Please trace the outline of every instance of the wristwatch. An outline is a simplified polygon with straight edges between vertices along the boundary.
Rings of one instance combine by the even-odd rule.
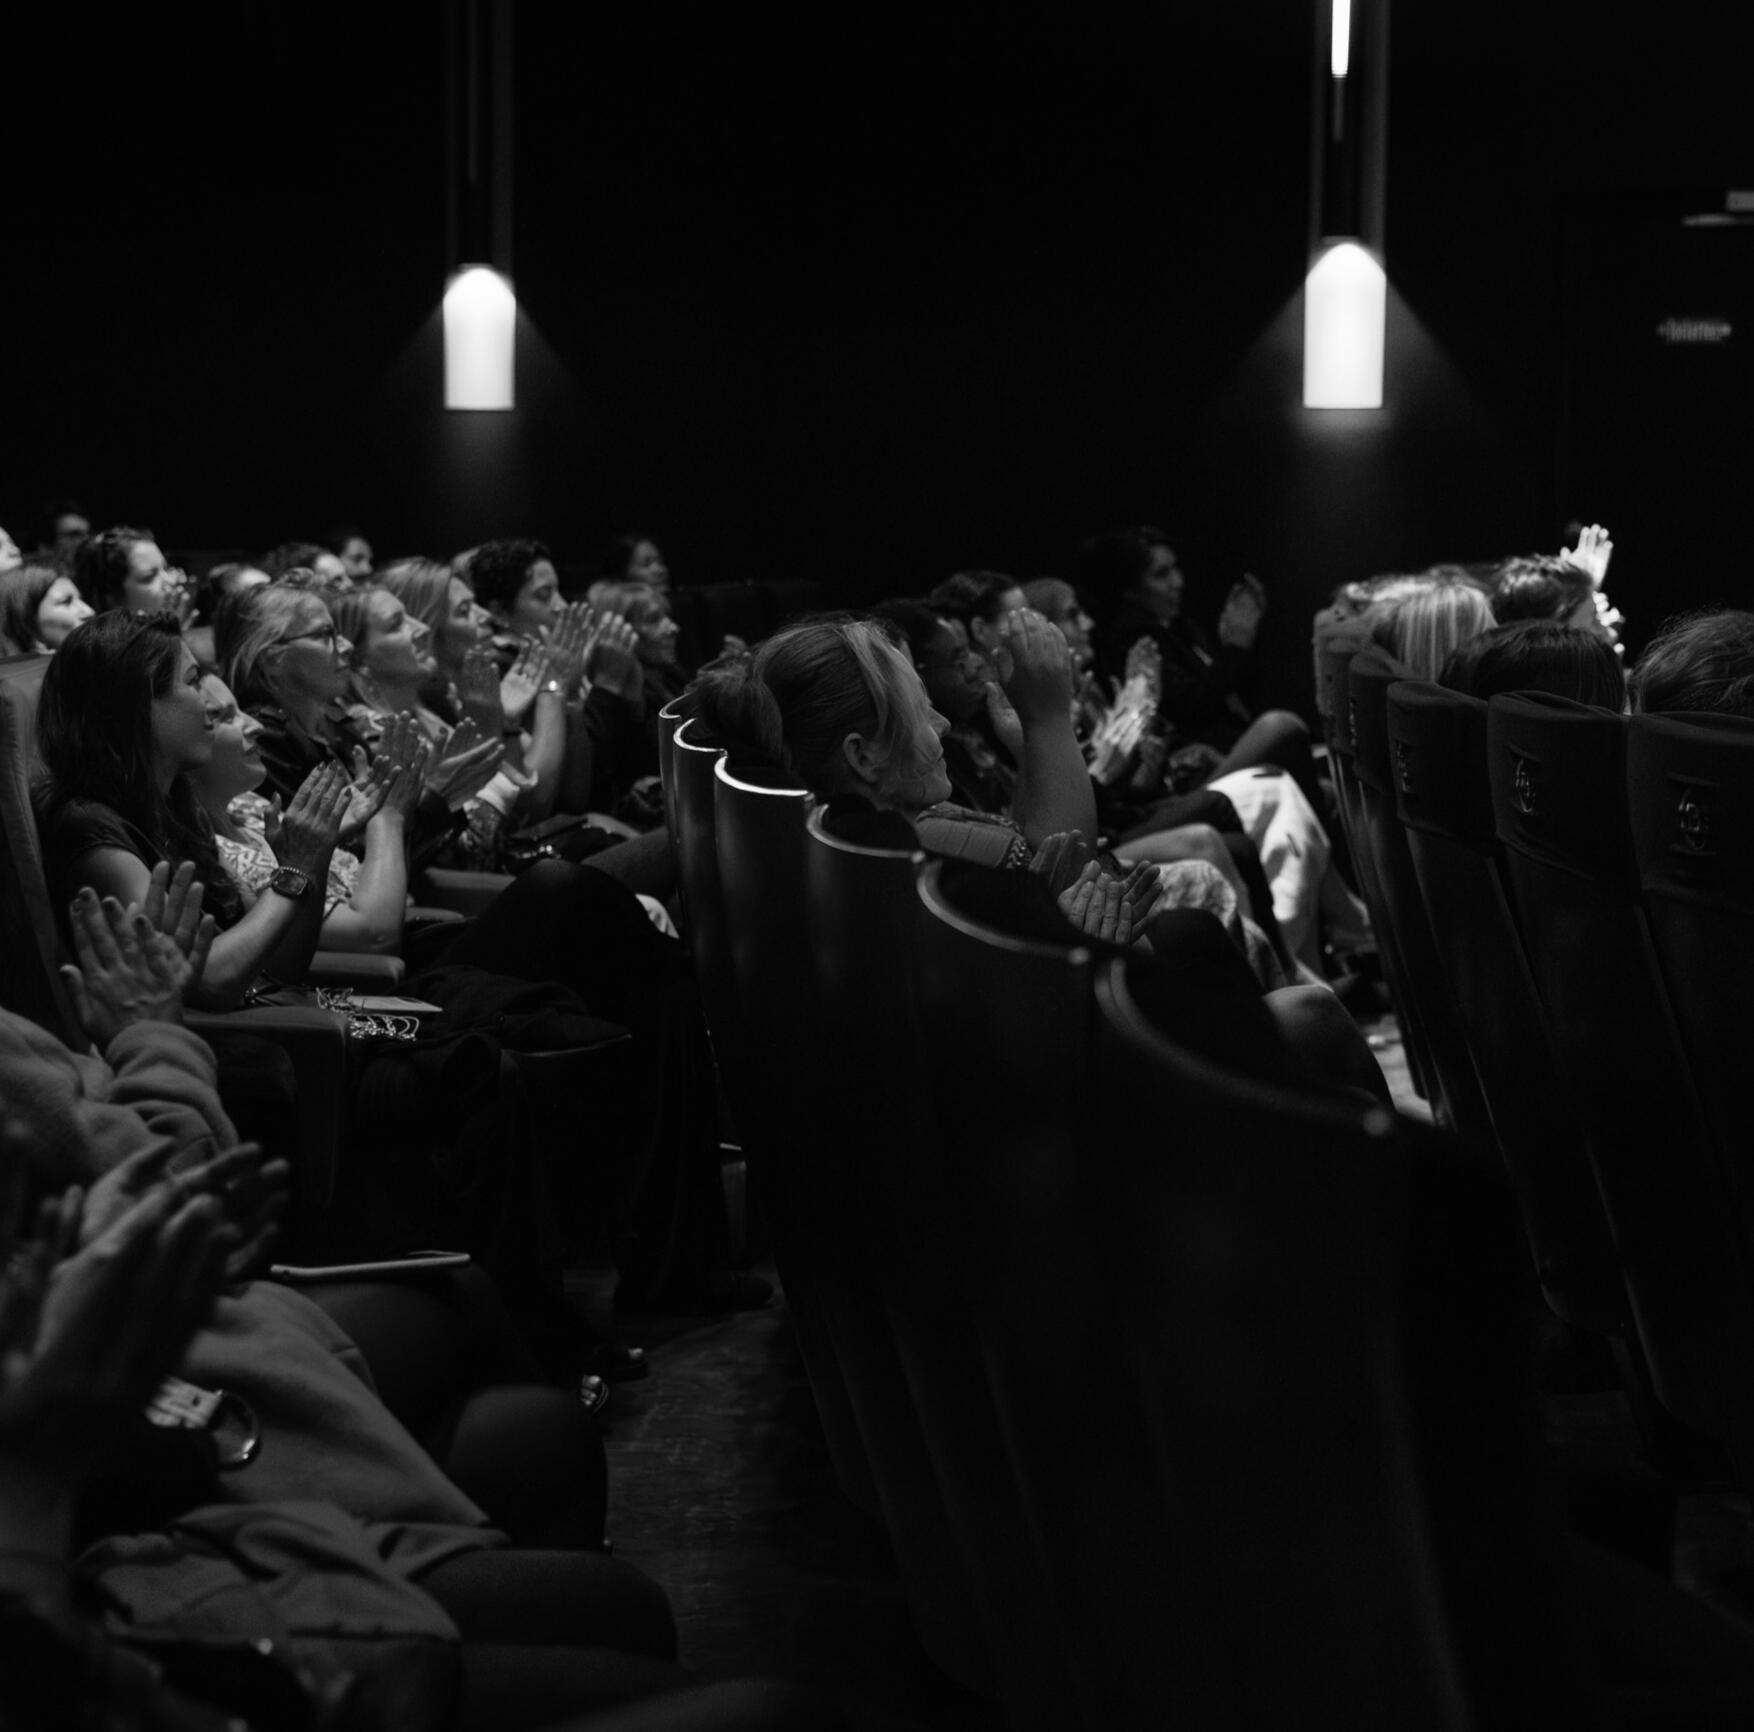
[[[295,868],[277,867],[268,878],[268,888],[272,891],[295,901],[302,899],[311,888],[311,878],[305,873]]]

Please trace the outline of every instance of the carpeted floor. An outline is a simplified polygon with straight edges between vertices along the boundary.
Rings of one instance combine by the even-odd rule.
[[[709,1679],[757,1673],[849,1690],[905,1727],[961,1732],[998,1732],[1003,1723],[994,1707],[968,1695],[927,1660],[914,1636],[886,1539],[836,1488],[802,1365],[785,1314],[782,1293],[765,1310],[712,1319],[617,1320],[622,1338],[648,1346],[653,1368],[646,1380],[617,1386],[605,1424],[611,1485],[610,1530],[617,1552],[664,1584],[676,1612],[683,1658]],[[595,1311],[612,1278],[594,1270],[575,1281],[575,1299]]]

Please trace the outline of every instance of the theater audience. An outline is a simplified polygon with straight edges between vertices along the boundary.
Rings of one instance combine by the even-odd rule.
[[[558,687],[565,704],[566,734],[559,781],[550,809],[563,813],[601,812],[611,804],[614,762],[628,736],[638,734],[645,688],[633,628],[612,613],[589,619],[584,610],[568,609],[544,639],[523,641],[499,674],[498,725],[502,730],[527,713],[532,673],[543,665],[542,651],[552,642],[561,655],[561,671],[546,670],[536,687]],[[485,731],[493,702],[485,683],[500,667],[492,657],[493,617],[477,603],[470,580],[433,561],[405,560],[384,569],[377,580],[431,631],[432,681],[421,695],[422,709],[452,723],[471,713]],[[571,646],[583,641],[586,677],[574,681],[570,674]],[[667,874],[660,872],[638,887],[668,894]]]
[[[699,1693],[674,1662],[674,1626],[661,1590],[633,1568],[597,1553],[507,1540],[374,1395],[353,1343],[302,1293],[243,1278],[264,1254],[286,1195],[287,1174],[236,1141],[213,1092],[211,1056],[179,1022],[180,989],[194,969],[143,911],[81,900],[81,1008],[106,1057],[78,1060],[42,1031],[0,1010],[0,1069],[9,1111],[0,1128],[0,1193],[6,1198],[0,1309],[0,1597],[6,1613],[0,1707],[9,1726],[205,1727],[219,1714],[299,1713],[301,1725],[348,1702],[346,1725],[392,1728],[462,1725],[526,1727],[678,1691],[677,1716],[627,1723],[730,1728],[761,1708],[783,1725],[842,1724],[833,1703],[755,1682]],[[491,1390],[502,1491],[535,1472],[564,1506],[563,1462],[541,1440],[570,1409]],[[376,1295],[356,1283],[343,1291],[365,1317]],[[395,1355],[378,1362],[391,1383],[403,1382]]]
[[[370,755],[368,739],[346,709],[352,644],[338,630],[323,596],[292,584],[278,582],[234,594],[220,610],[215,627],[217,665],[238,702],[263,725],[257,746],[267,766],[270,791],[289,802],[312,771],[333,760],[352,772]],[[468,823],[468,805],[500,768],[505,758],[505,742],[467,718],[440,740],[427,768],[410,843],[417,866],[441,857]]]
[[[662,552],[644,535],[617,543],[595,617],[565,603],[553,555],[538,541],[487,541],[456,569],[406,560],[373,576],[371,544],[350,526],[315,544],[285,544],[254,567],[216,567],[193,597],[146,530],[108,529],[78,555],[96,618],[68,576],[0,558],[0,653],[54,654],[42,677],[39,814],[46,869],[76,966],[66,982],[98,1054],[82,1058],[0,1011],[0,1607],[28,1639],[0,1644],[0,1716],[12,1723],[45,1677],[115,1726],[198,1724],[209,1709],[248,1720],[230,1672],[198,1704],[85,1617],[85,1585],[143,1610],[174,1578],[142,1575],[193,1534],[225,1560],[294,1544],[305,1591],[354,1605],[369,1576],[378,1628],[352,1657],[353,1689],[386,1726],[625,1728],[842,1725],[842,1708],[764,1685],[687,1692],[662,1591],[581,1545],[590,1522],[563,1511],[564,1543],[533,1529],[516,1497],[519,1440],[480,1481],[429,1451],[347,1364],[362,1358],[389,1390],[410,1310],[356,1295],[322,1306],[252,1279],[286,1198],[285,1165],[244,1146],[217,1095],[214,1053],[180,1024],[180,1004],[231,1005],[260,982],[299,980],[314,949],[409,955],[404,989],[442,1005],[447,1030],[502,1021],[492,993],[524,989],[631,1034],[629,1065],[596,1071],[539,1150],[508,1113],[497,1138],[517,1162],[605,1160],[620,1188],[610,1213],[621,1309],[720,1310],[762,1302],[765,1288],[730,1271],[711,1063],[688,951],[651,925],[610,850],[590,866],[548,859],[515,879],[477,919],[410,936],[411,877],[494,815],[499,833],[623,801],[656,766],[656,711],[683,689]],[[1144,527],[1091,540],[1073,584],[965,571],[922,599],[802,623],[711,667],[687,689],[705,738],[783,770],[828,802],[830,827],[954,859],[956,894],[1020,934],[1141,957],[1140,1000],[1176,1039],[1265,1082],[1388,1100],[1364,1037],[1325,988],[1281,986],[1326,917],[1325,801],[1299,718],[1255,710],[1251,663],[1266,597],[1251,577],[1233,587],[1211,634],[1184,615],[1182,572],[1165,537]],[[1327,626],[1370,635],[1417,673],[1478,697],[1534,689],[1617,710],[1625,694],[1602,578],[1611,544],[1591,525],[1566,554],[1377,579],[1337,595]],[[205,1501],[172,1511],[181,1486],[137,1440],[139,1414],[173,1367],[236,1392],[274,1427],[274,1466],[200,1484]],[[1754,614],[1720,610],[1670,622],[1630,676],[1639,708],[1754,713]],[[1276,960],[1278,871],[1263,877],[1264,838],[1280,816],[1303,880]],[[307,1689],[342,1689],[350,1666],[275,1626]],[[568,1377],[589,1363],[633,1375],[640,1356],[599,1341],[577,1319]],[[476,1329],[468,1365],[534,1365],[510,1324],[501,1355],[496,1322]],[[165,1507],[123,1528],[109,1514],[118,1476]],[[203,1632],[259,1640],[241,1594]],[[530,1238],[515,1259],[553,1301],[546,1243]],[[178,637],[191,604],[212,634]],[[422,1656],[391,1658],[386,1632]]]
[[[467,825],[451,863],[491,867],[498,858],[500,832],[514,823],[546,817],[554,806],[566,749],[566,691],[576,678],[574,664],[582,664],[585,644],[568,641],[552,647],[530,646],[502,678],[485,652],[467,657],[459,675],[468,696],[456,699],[459,710],[466,704],[485,738],[501,740],[506,755],[492,778],[464,803]],[[349,649],[346,715],[358,735],[374,752],[386,723],[397,714],[411,715],[428,741],[442,745],[454,723],[433,707],[436,664],[430,651],[431,629],[387,589],[367,585],[333,598],[332,616]]]
[[[1311,811],[1326,815],[1329,806],[1312,756],[1307,723],[1289,709],[1274,708],[1254,713],[1255,643],[1268,604],[1264,588],[1251,574],[1232,585],[1211,635],[1183,610],[1185,579],[1167,535],[1150,525],[1089,536],[1077,552],[1076,571],[1080,590],[1100,603],[1095,636],[1097,670],[1112,681],[1123,681],[1136,671],[1139,640],[1148,639],[1158,651],[1152,674],[1157,714],[1163,724],[1167,779],[1171,791],[1184,792],[1232,772],[1271,765],[1294,777]]]
[[[209,896],[209,911],[221,927],[197,990],[202,1004],[223,1009],[237,1004],[260,974],[301,979],[319,937],[320,907],[301,887],[322,882],[356,791],[340,765],[328,766],[295,791],[277,831],[281,865],[290,875],[282,893],[264,897],[246,911],[228,886],[187,776],[205,765],[212,754],[215,712],[198,666],[168,615],[101,614],[70,634],[45,674],[37,718],[37,748],[44,772],[36,809],[50,891],[60,908],[86,887],[126,905],[144,901],[154,866],[193,861]]]
[[[1001,818],[1012,813],[1019,783],[1014,757],[999,742],[994,716],[1001,718],[1008,732],[1016,726],[1015,714],[983,656],[968,647],[961,624],[938,614],[929,602],[904,598],[877,604],[870,613],[909,654],[933,707],[949,723],[940,740],[953,801],[974,811]],[[1094,761],[1090,766],[1099,832],[1116,838],[1116,852],[1129,861],[1206,860],[1227,878],[1244,911],[1258,921],[1278,951],[1273,900],[1256,851],[1243,833],[1234,807],[1221,795],[1166,796],[1160,782],[1152,796],[1132,805],[1107,784]],[[1079,658],[1069,639],[1074,680]],[[1293,961],[1287,953],[1280,960],[1289,970]],[[1074,695],[1073,720],[1080,714]]]
[[[945,728],[910,661],[874,621],[828,617],[783,629],[742,660],[702,674],[692,691],[694,710],[710,739],[739,754],[783,768],[819,797],[904,815],[925,850],[976,865],[1015,871],[1032,868],[1069,922],[1061,930],[1126,945],[1138,924],[1145,942],[1177,946],[1186,936],[1180,922],[1159,923],[1159,914],[1205,913],[1227,923],[1237,907],[1220,872],[1198,859],[1153,872],[1123,873],[1093,857],[1093,829],[1071,823],[1038,835],[1015,821],[952,806],[940,740]],[[1006,672],[1006,691],[1022,720],[1056,739],[1048,766],[1056,775],[1069,769],[1057,735],[1069,742],[1079,792],[1057,808],[1094,814],[1089,782],[1070,730],[1071,659],[1063,638],[1040,616],[1021,609],[1002,621],[994,648]],[[1317,1073],[1386,1098],[1386,1083],[1355,1026],[1326,987],[1301,985],[1268,992],[1269,1013],[1292,1050]],[[1264,940],[1256,948],[1239,931],[1236,964],[1263,969]]]

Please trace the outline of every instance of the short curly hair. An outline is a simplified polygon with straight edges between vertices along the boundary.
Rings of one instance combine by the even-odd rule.
[[[553,554],[543,542],[529,539],[501,539],[484,542],[474,552],[467,567],[467,577],[482,605],[498,616],[508,615],[533,566],[540,561],[553,562]]]
[[[82,544],[75,555],[73,575],[80,592],[99,614],[124,606],[124,584],[131,572],[131,551],[136,544],[156,542],[156,536],[150,528],[114,526],[93,535]]]

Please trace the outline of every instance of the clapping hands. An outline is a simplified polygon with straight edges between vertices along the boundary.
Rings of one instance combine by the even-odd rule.
[[[388,780],[378,777],[374,767],[367,790],[357,789],[343,764],[331,759],[312,770],[294,794],[291,804],[283,810],[278,795],[272,798],[264,823],[264,835],[280,866],[297,870],[320,884],[324,880],[330,859],[357,800],[375,812]]]
[[[198,981],[214,936],[214,921],[201,915],[202,887],[195,882],[192,862],[179,867],[173,881],[169,866],[162,862],[154,869],[145,901],[125,909],[112,898],[100,898],[88,887],[82,889],[69,907],[70,927],[78,966],[64,965],[61,971],[83,1030],[101,1050],[127,1026],[149,1020],[180,1022],[185,994]]]
[[[140,1412],[175,1364],[207,1313],[241,1237],[211,1190],[192,1194],[178,1184],[156,1184],[139,1196],[118,1200],[112,1219],[84,1234],[85,1198],[77,1187],[41,1205],[29,1234],[11,1244],[0,1280],[0,1454],[74,1485],[111,1439],[116,1424]]]
[[[631,703],[638,703],[643,695],[643,670],[637,654],[638,632],[620,613],[608,613],[597,622],[585,669],[593,683]]]
[[[570,697],[585,673],[588,659],[601,629],[592,609],[584,603],[573,603],[566,607],[548,633],[543,647],[547,658],[545,682],[558,684],[562,695]]]
[[[1030,870],[1044,876],[1066,918],[1085,935],[1125,947],[1156,906],[1160,892],[1157,870],[1148,863],[1139,863],[1126,872],[1114,872],[1097,855],[1082,833],[1062,832],[1045,838],[1031,861]]]
[[[496,773],[504,758],[504,744],[498,737],[483,738],[482,729],[468,717],[437,740],[425,770],[425,788],[442,798],[453,810],[459,808],[476,795]]]

